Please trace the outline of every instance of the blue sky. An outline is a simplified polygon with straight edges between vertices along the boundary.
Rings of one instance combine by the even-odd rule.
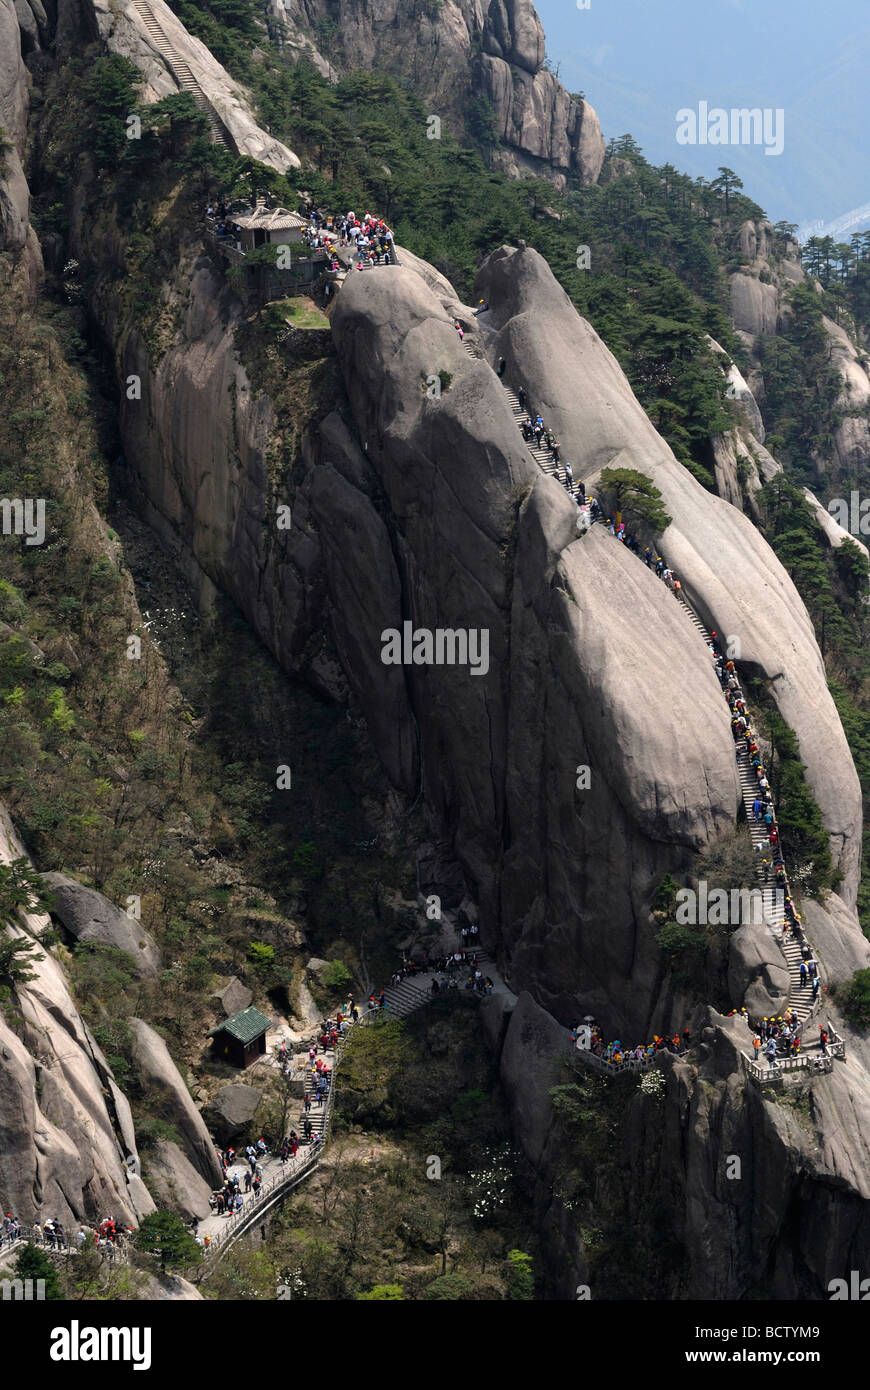
[[[560,79],[570,91],[582,91],[598,112],[606,139],[630,131],[653,163],[671,162],[692,175],[714,176],[718,165],[730,165],[744,181],[745,189],[776,221],[781,218],[801,224],[818,219],[826,221],[870,201],[870,0],[664,0],[592,0],[588,10],[578,10],[574,0],[534,0],[546,33],[549,58],[560,65]],[[676,144],[676,111],[697,106],[701,100],[713,107],[781,107],[785,114],[785,145],[781,156],[766,156],[761,146],[705,146]]]

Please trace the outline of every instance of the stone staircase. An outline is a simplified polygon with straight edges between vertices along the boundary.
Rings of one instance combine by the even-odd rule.
[[[524,441],[529,452],[543,472],[565,485],[565,467],[560,468],[554,461],[550,450],[545,446],[538,446],[535,441]],[[518,396],[502,377],[500,379],[502,387],[510,403],[512,412],[518,427],[529,412],[521,407]],[[463,341],[463,346],[467,355],[474,361],[481,360],[471,349],[467,342]],[[575,478],[575,484],[579,480]]]
[[[133,0],[147,31],[157,50],[164,59],[182,91],[190,92],[198,108],[206,117],[209,123],[212,142],[234,152],[221,121],[193,74],[188,64],[175,49],[156,16],[149,0]]]
[[[771,928],[785,959],[789,976],[788,1006],[796,1013],[801,1031],[820,1007],[821,999],[813,1001],[811,981],[802,982],[800,973],[801,947],[792,933],[783,941],[781,926],[785,914],[784,901],[780,901],[773,877],[766,883],[760,865],[757,871],[762,898],[764,920]],[[764,826],[753,821],[752,807],[755,796],[755,781],[746,749],[740,747],[738,761],[738,773],[751,836],[754,846],[768,839]],[[564,471],[555,464],[548,449],[526,441],[526,446],[541,470],[564,485]],[[712,637],[682,593],[677,601],[695,628],[708,644]],[[522,409],[517,394],[501,379],[502,387],[508,397],[518,427],[527,412]],[[463,347],[472,360],[482,360],[463,339]],[[809,1050],[818,1049],[818,1040],[810,1040]],[[787,878],[785,888],[790,893]],[[793,1058],[795,1066],[801,1062]]]
[[[295,1127],[301,1139],[304,1135],[303,1121],[307,1118],[311,1125],[312,1133],[316,1133],[324,1140],[326,1136],[328,1109],[328,1092],[326,1101],[321,1102],[317,1099],[315,1082],[317,1078],[307,1064],[304,1085],[305,1095],[311,1097],[311,1109],[306,1112],[303,1104]],[[335,1050],[329,1049],[321,1055],[330,1068],[330,1091],[332,1086],[336,1061]]]
[[[797,1014],[801,1031],[816,1011],[819,1002],[813,1002],[811,982],[802,983],[800,973],[801,949],[793,933],[783,940],[781,928],[785,916],[784,903],[785,893],[790,893],[787,877],[784,890],[778,893],[772,874],[766,882],[760,865],[756,871],[762,896],[764,921],[773,931],[785,959],[789,974],[788,1007]],[[756,794],[756,779],[745,747],[739,745],[738,774],[753,847],[768,843],[768,834],[764,824],[755,822],[752,809]],[[712,637],[687,601],[683,599],[681,605],[692,624],[707,643]]]
[[[387,1003],[387,1016],[404,1017],[434,997],[432,993],[432,981],[438,977],[440,984],[443,979],[434,971],[425,971],[403,980],[397,985],[387,987],[384,992]],[[477,963],[483,970],[484,974],[490,973],[483,967],[492,965],[491,958],[486,951],[479,949],[474,952],[477,956]],[[457,971],[457,980],[460,990],[464,991],[465,977],[459,980]]]
[[[212,1242],[204,1253],[204,1268],[211,1268],[241,1235],[246,1234],[263,1220],[287,1192],[318,1166],[325,1149],[334,1102],[336,1078],[344,1043],[342,1038],[335,1049],[322,1054],[329,1065],[331,1073],[330,1087],[324,1102],[315,1100],[315,1077],[306,1061],[304,1092],[312,1097],[311,1110],[306,1112],[303,1104],[294,1127],[301,1138],[304,1134],[303,1120],[307,1117],[311,1124],[312,1134],[317,1133],[321,1141],[314,1146],[302,1143],[295,1160],[291,1159],[282,1165],[273,1154],[262,1163],[264,1177],[259,1198],[247,1196],[242,1212],[227,1218],[208,1217],[200,1223],[200,1232],[209,1234]],[[383,1016],[403,1017],[433,999],[431,984],[437,973],[431,970],[384,990],[387,1006]],[[360,1025],[377,1017],[381,1010],[368,1010],[360,1014]],[[482,950],[476,952],[480,966],[490,961],[489,956]]]

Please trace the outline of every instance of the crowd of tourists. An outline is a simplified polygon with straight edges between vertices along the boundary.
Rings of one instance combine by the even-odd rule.
[[[393,261],[394,233],[385,220],[367,211],[360,219],[353,210],[341,215],[323,213],[310,205],[300,216],[308,219],[301,231],[301,243],[311,253],[324,252],[328,259],[330,269],[337,271],[342,268],[339,248],[353,247],[356,268],[360,270]],[[215,223],[218,240],[231,242],[239,251],[243,250],[241,239],[242,230],[237,219],[240,214],[231,210],[231,203],[222,197],[207,206],[205,215]]]
[[[583,1048],[618,1070],[630,1067],[632,1063],[654,1058],[659,1053],[683,1054],[689,1050],[691,1037],[688,1026],[670,1036],[654,1035],[651,1041],[627,1047],[619,1038],[606,1043],[598,1025],[592,1023],[589,1027],[589,1048]],[[571,1031],[571,1038],[576,1044],[583,1028],[579,1025]]]
[[[0,1232],[0,1245],[9,1247],[19,1241],[32,1243],[59,1252],[81,1248],[90,1242],[101,1249],[123,1245],[133,1234],[132,1228],[119,1224],[113,1217],[104,1217],[95,1229],[80,1225],[73,1236],[68,1235],[62,1223],[57,1218],[47,1220],[43,1223],[35,1222],[29,1227],[22,1227],[19,1221],[10,1213],[5,1214]]]

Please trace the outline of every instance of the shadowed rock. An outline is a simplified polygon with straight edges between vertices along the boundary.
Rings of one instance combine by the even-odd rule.
[[[97,890],[82,884],[62,873],[52,872],[43,876],[54,900],[52,910],[66,929],[79,942],[98,942],[126,952],[134,959],[139,974],[144,977],[156,977],[160,964],[160,952],[151,934],[137,921],[118,908]]]
[[[163,1039],[145,1021],[129,1017],[128,1022],[134,1038],[132,1054],[134,1064],[140,1083],[149,1094],[149,1104],[152,1111],[159,1109],[161,1117],[173,1125],[182,1138],[186,1155],[200,1175],[215,1189],[221,1182],[221,1173],[211,1136],[184,1083]]]
[[[205,1108],[204,1113],[219,1142],[224,1145],[246,1135],[262,1099],[262,1093],[257,1089],[242,1083],[234,1083],[221,1088]]]
[[[153,1148],[148,1151],[146,1159],[146,1170],[147,1184],[159,1207],[171,1210],[188,1222],[194,1217],[205,1220],[211,1213],[209,1198],[212,1190],[176,1143],[163,1139],[158,1139]]]

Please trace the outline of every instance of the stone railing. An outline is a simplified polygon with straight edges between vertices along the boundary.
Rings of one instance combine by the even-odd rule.
[[[586,1049],[577,1048],[576,1052],[578,1057],[582,1058],[590,1066],[602,1074],[611,1077],[625,1071],[638,1071],[647,1069],[653,1066],[659,1054],[655,1053],[638,1058],[630,1057],[617,1064]]]
[[[741,1055],[746,1073],[761,1084],[775,1081],[785,1073],[802,1070],[831,1072],[834,1059],[845,1060],[845,1040],[829,1026],[828,1031],[829,1036],[826,1055],[816,1049],[810,1052],[776,1058],[772,1067],[765,1057],[765,1062],[756,1061],[743,1051]]]

